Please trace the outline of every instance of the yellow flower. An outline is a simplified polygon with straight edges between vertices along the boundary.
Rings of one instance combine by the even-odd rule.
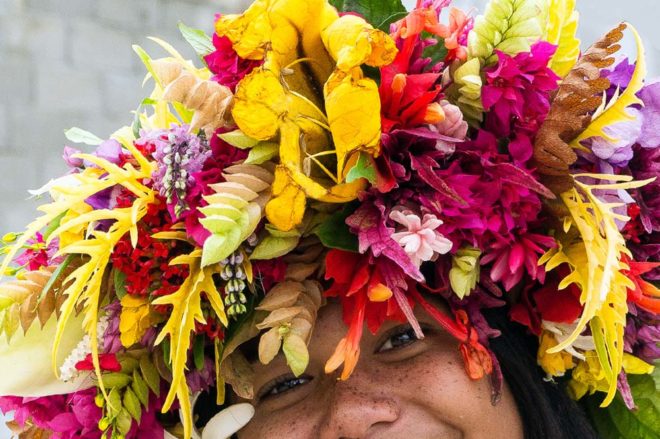
[[[146,297],[134,296],[127,294],[121,300],[122,310],[120,316],[119,328],[120,334],[120,340],[123,346],[128,348],[139,341],[150,327],[162,320],[161,315],[153,312],[149,304],[149,299]]]
[[[265,209],[268,220],[279,230],[289,231],[300,224],[305,212],[307,198],[328,202],[346,202],[352,200],[366,185],[364,178],[345,184],[346,164],[357,150],[376,156],[380,147],[380,100],[376,82],[363,76],[360,65],[381,66],[392,62],[396,54],[396,47],[388,35],[372,27],[361,18],[351,16],[339,17],[336,10],[325,0],[258,0],[243,14],[222,17],[217,23],[215,32],[230,39],[236,52],[243,58],[264,60],[264,64],[246,76],[237,86],[232,114],[237,126],[246,135],[260,141],[275,139],[279,142],[279,164],[273,188],[273,197]]]
[[[537,359],[538,363],[547,374],[551,376],[563,376],[567,370],[574,367],[573,358],[567,351],[561,351],[557,353],[548,353],[547,351],[558,344],[558,343],[554,335],[548,331],[543,331],[541,337],[540,344],[537,355]]]
[[[449,273],[449,278],[452,289],[460,299],[470,294],[476,285],[480,274],[479,258],[482,252],[479,249],[471,247],[465,247],[458,250],[456,254],[452,256],[452,267]]]
[[[589,352],[586,356],[586,361],[581,361],[572,372],[572,380],[569,382],[568,391],[572,398],[576,399],[580,399],[587,393],[592,394],[597,391],[604,392],[608,392],[610,386],[607,377],[595,352]],[[655,367],[630,354],[624,352],[623,357],[623,370],[629,374],[651,374]],[[604,401],[603,405],[606,405]]]

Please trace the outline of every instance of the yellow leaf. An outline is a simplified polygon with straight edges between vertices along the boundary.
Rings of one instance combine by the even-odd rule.
[[[587,127],[571,144],[574,148],[582,148],[580,141],[596,136],[602,137],[610,143],[615,144],[621,139],[614,138],[607,134],[606,128],[617,123],[628,121],[635,117],[625,112],[628,107],[636,104],[643,105],[642,100],[636,96],[637,92],[643,87],[646,74],[646,70],[645,53],[642,41],[636,29],[631,24],[625,24],[625,26],[630,27],[635,39],[637,50],[637,58],[635,68],[629,84],[623,93],[612,103],[608,105],[606,109],[592,119],[591,123]]]
[[[380,98],[377,85],[374,81],[368,78],[361,78],[357,79],[347,74],[331,91],[326,86],[325,95],[325,102],[329,125],[331,129],[337,156],[337,178],[340,179],[344,172],[345,162],[349,155],[358,151],[364,151],[375,157],[379,154],[381,129],[380,122]]]
[[[213,280],[213,275],[221,269],[219,264],[201,268],[201,250],[195,250],[192,254],[177,258],[179,263],[189,264],[189,275],[177,291],[167,296],[160,297],[153,301],[153,305],[172,305],[169,318],[156,340],[156,344],[162,343],[166,336],[170,338],[170,353],[169,357],[172,373],[172,380],[170,388],[162,409],[163,413],[168,412],[176,397],[181,405],[184,428],[191,428],[192,422],[192,414],[189,398],[189,391],[184,374],[191,342],[191,335],[194,330],[195,322],[206,323],[201,307],[202,295],[208,300],[216,315],[223,325],[227,326],[228,322],[220,294]]]
[[[557,45],[557,49],[550,62],[550,66],[553,71],[562,78],[565,77],[575,64],[580,54],[580,41],[576,36],[579,18],[579,14],[575,9],[576,0],[549,0],[548,9],[548,20],[543,40],[551,43]]]
[[[120,316],[119,330],[120,332],[120,339],[123,346],[127,348],[138,342],[149,328],[161,320],[161,316],[151,310],[148,297],[135,296],[127,294],[121,300],[122,310]]]
[[[294,229],[302,220],[306,205],[306,197],[304,191],[291,178],[286,169],[282,166],[277,167],[275,173],[275,178],[272,190],[273,197],[267,204],[265,209],[268,220],[278,229],[284,231],[288,231]]]
[[[245,77],[239,84],[236,91],[234,107],[232,111],[233,116],[241,131],[248,136],[258,140],[267,140],[275,136],[278,130],[280,120],[287,114],[289,102],[284,89],[276,73],[268,70],[257,69]]]
[[[355,67],[365,64],[376,67],[390,64],[394,59],[397,53],[397,49],[392,39],[382,31],[375,29],[362,18],[354,15],[344,15],[322,31],[323,42],[332,57],[336,60],[338,69],[347,72]]]

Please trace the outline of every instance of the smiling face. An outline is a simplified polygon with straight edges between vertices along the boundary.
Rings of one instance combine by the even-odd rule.
[[[239,434],[239,439],[268,438],[324,439],[351,438],[426,439],[451,438],[496,438],[519,439],[523,437],[522,423],[512,395],[506,385],[500,402],[495,407],[491,403],[488,379],[471,381],[466,374],[456,340],[440,328],[433,319],[421,310],[415,312],[427,338],[417,340],[409,325],[395,322],[386,322],[375,336],[366,330],[362,338],[359,363],[348,381],[337,381],[338,374],[324,374],[324,365],[347,330],[341,318],[341,306],[332,302],[321,308],[309,348],[310,362],[305,374],[297,378],[293,376],[281,355],[268,365],[255,364],[255,400],[249,401],[256,406],[256,415]]]

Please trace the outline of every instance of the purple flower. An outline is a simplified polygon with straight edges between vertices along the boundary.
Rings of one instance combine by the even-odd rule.
[[[69,146],[65,146],[63,152],[63,158],[68,167],[74,168],[78,168],[82,167],[84,162],[81,158],[76,158],[72,156],[81,153],[80,150]]]
[[[640,111],[634,108],[629,108],[625,111],[632,119],[606,127],[605,132],[609,137],[617,140],[614,142],[601,137],[594,137],[585,142],[591,149],[595,156],[602,160],[606,161],[614,166],[621,167],[626,166],[633,156],[633,151],[632,147],[640,137],[642,130],[642,116]]]
[[[645,148],[655,148],[660,147],[660,80],[644,87],[638,94],[644,103],[644,107],[640,110],[643,118],[643,122],[639,139],[639,144]]]
[[[624,350],[651,364],[660,358],[660,348],[657,343],[660,338],[660,318],[657,316],[638,307],[633,304],[629,304],[630,311],[627,318],[624,337]]]
[[[601,73],[602,76],[610,80],[610,87],[607,91],[607,100],[611,99],[614,95],[617,89],[622,90],[627,88],[631,79],[635,69],[635,64],[630,64],[628,58],[624,58],[613,70],[603,70]]]
[[[202,170],[205,162],[212,154],[209,145],[206,140],[188,132],[190,126],[186,125],[179,126],[173,125],[171,129],[151,132],[143,135],[140,141],[153,142],[155,149],[153,156],[157,161],[158,165],[157,169],[152,176],[154,180],[154,186],[166,200],[168,210],[173,221],[177,221],[183,212],[189,209],[186,199],[189,188],[195,184],[194,174]]]

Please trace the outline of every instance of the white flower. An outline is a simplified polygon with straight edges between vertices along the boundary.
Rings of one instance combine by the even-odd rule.
[[[401,245],[414,263],[418,266],[423,262],[433,260],[440,254],[446,254],[452,247],[452,243],[436,230],[443,222],[434,215],[430,214],[425,214],[421,220],[418,215],[411,212],[395,208],[390,214],[390,218],[405,227],[405,230],[393,234],[392,238]]]

